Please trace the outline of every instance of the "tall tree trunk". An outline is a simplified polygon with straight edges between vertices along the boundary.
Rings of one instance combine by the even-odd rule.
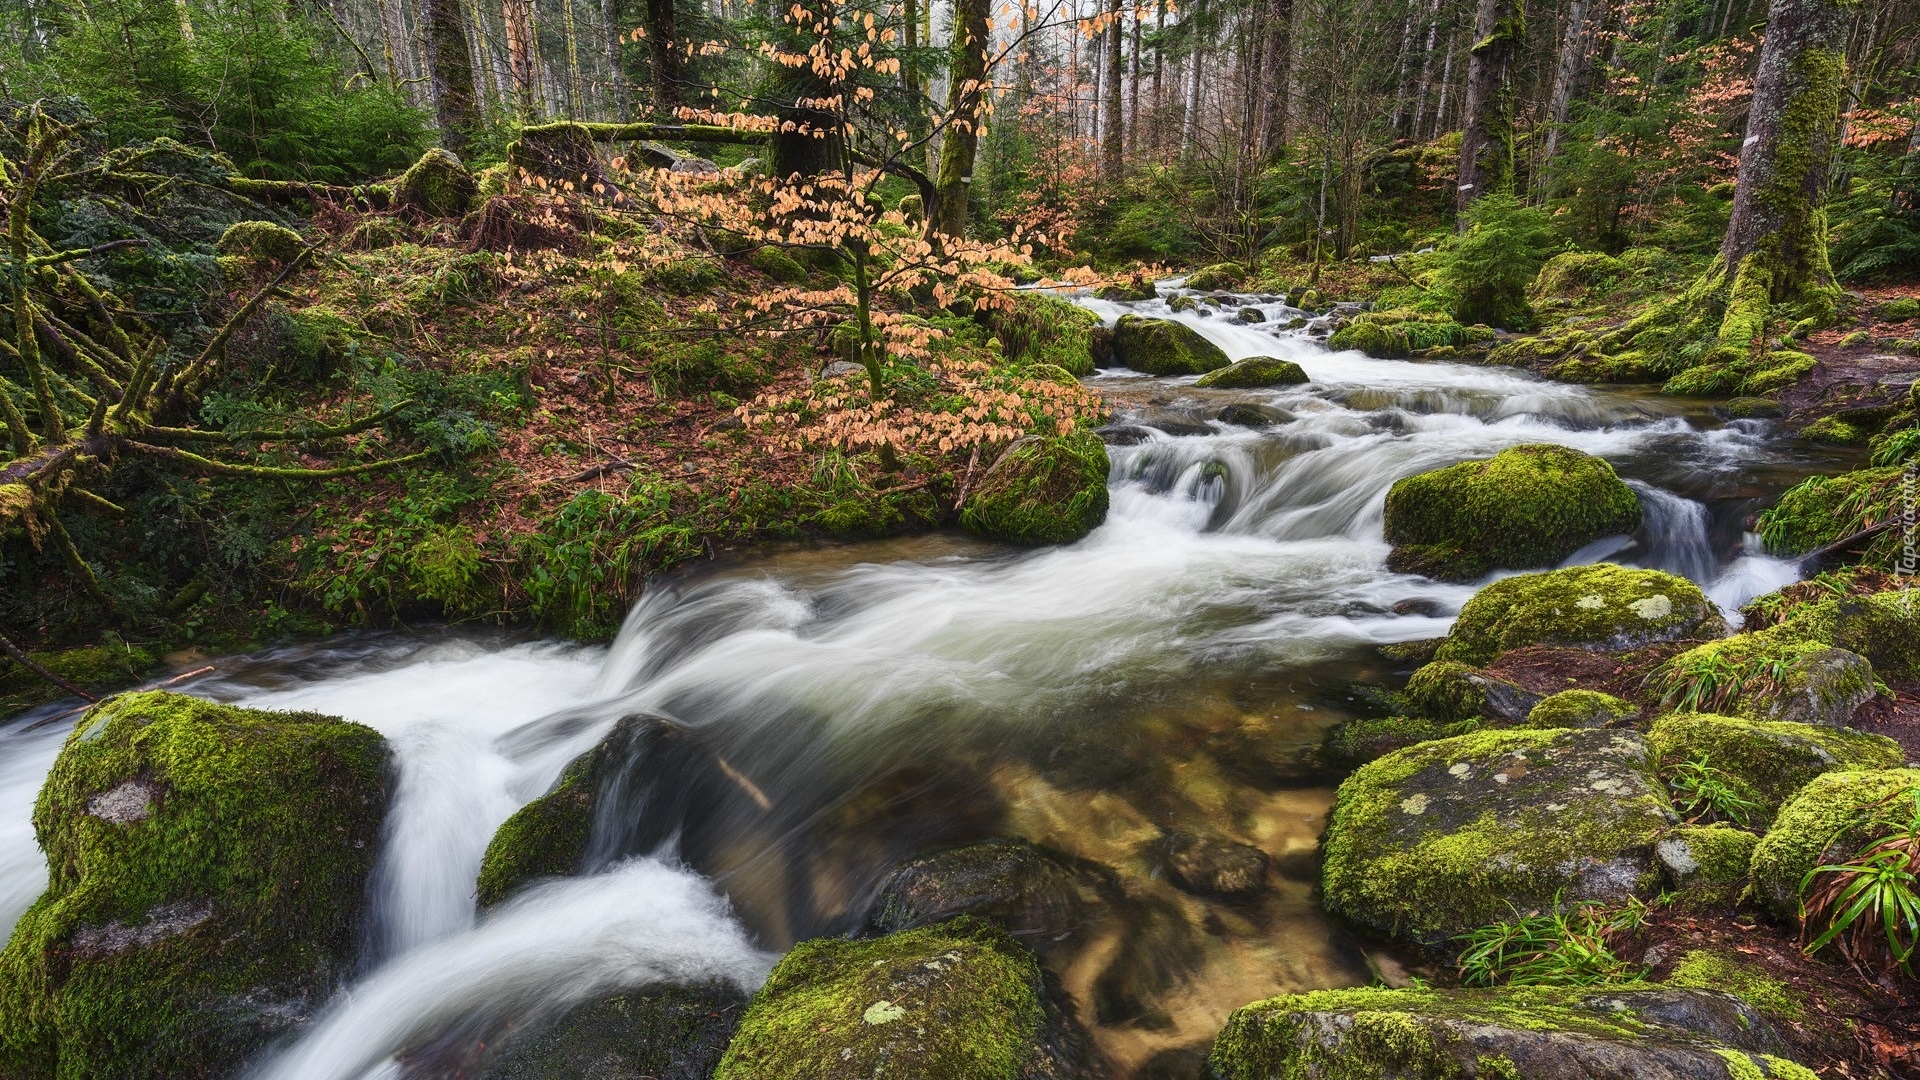
[[[1196,25],[1188,60],[1188,77],[1186,103],[1183,119],[1183,152],[1189,154],[1193,152],[1197,141],[1202,90],[1201,82],[1205,65],[1205,57],[1200,37],[1199,23],[1204,17],[1204,4],[1196,6]]]
[[[1269,160],[1276,158],[1285,142],[1289,118],[1292,44],[1293,0],[1270,0],[1266,16],[1265,55],[1262,65],[1264,92],[1260,145],[1264,157]]]
[[[1126,137],[1126,148],[1137,155],[1139,151],[1141,62],[1142,22],[1138,6],[1132,10],[1131,26],[1129,96]]]
[[[905,0],[902,17],[902,43],[904,56],[901,68],[902,84],[912,103],[909,107],[916,114],[920,112],[918,100],[920,89],[919,77],[914,53],[919,46],[919,0]]]
[[[677,33],[674,0],[647,0],[647,32],[650,42],[655,115],[663,119],[671,117],[674,111],[684,104],[683,83],[683,49]]]
[[[1165,110],[1163,91],[1163,73],[1165,66],[1164,48],[1162,44],[1164,34],[1167,0],[1155,0],[1155,21],[1156,30],[1151,77],[1150,108],[1153,114],[1153,141],[1156,152],[1164,141],[1162,129]],[[1920,124],[1916,124],[1916,130],[1920,132]]]
[[[608,91],[615,120],[624,122],[629,119],[627,108],[626,84],[621,60],[620,0],[601,0],[604,60],[608,74]]]
[[[1564,127],[1568,121],[1577,86],[1584,71],[1591,40],[1589,21],[1590,0],[1571,0],[1549,106],[1550,118],[1537,188],[1543,198],[1550,195],[1556,168],[1559,147]]]
[[[427,37],[437,121],[443,146],[456,154],[463,154],[470,134],[477,125],[474,74],[468,37],[459,0],[426,0]]]
[[[1449,128],[1447,116],[1458,40],[1457,29],[1449,27],[1447,33],[1447,49],[1442,71],[1440,95],[1437,103],[1432,133],[1436,136]]]
[[[1426,40],[1414,104],[1410,134],[1417,140],[1423,138],[1428,130],[1425,123],[1427,103],[1431,95],[1433,67],[1438,45],[1441,21],[1439,17],[1440,0],[1432,0],[1427,17]]]
[[[990,0],[954,0],[952,21],[949,99],[953,118],[943,137],[936,185],[937,205],[931,212],[935,232],[957,238],[965,234],[968,212],[968,198],[979,137],[978,129],[984,106],[984,87],[988,50],[990,46],[989,25]]]
[[[1395,96],[1389,127],[1396,136],[1401,135],[1408,97],[1408,75],[1415,38],[1419,8],[1419,0],[1407,0],[1407,8],[1394,76]]]
[[[532,0],[502,0],[502,15],[506,37],[508,64],[517,116],[523,123],[532,119],[536,74],[533,55]]]
[[[1463,213],[1474,200],[1491,192],[1512,190],[1514,160],[1514,107],[1511,71],[1525,34],[1524,14],[1519,0],[1478,0],[1474,45],[1470,48],[1465,115],[1457,189],[1457,210]]]
[[[1108,180],[1117,181],[1124,170],[1123,69],[1123,28],[1121,0],[1109,0],[1107,8],[1109,23],[1106,29],[1106,74],[1103,146],[1103,170]]]
[[[1843,43],[1853,8],[1842,0],[1771,0],[1730,219],[1720,257],[1724,272],[1731,280],[1731,295],[1720,335],[1721,345],[1757,348],[1763,342],[1767,304],[1796,303],[1816,309],[1809,314],[1830,313],[1834,294],[1828,257],[1824,203],[1844,81]]]
[[[584,118],[581,99],[581,74],[573,0],[559,0],[563,6],[563,26],[568,62],[565,79],[567,118],[576,121]]]

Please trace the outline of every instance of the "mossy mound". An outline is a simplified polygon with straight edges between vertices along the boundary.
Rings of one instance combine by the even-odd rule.
[[[1191,327],[1176,321],[1130,315],[1122,315],[1114,326],[1114,352],[1122,364],[1135,370],[1157,376],[1201,375],[1228,366],[1232,363],[1222,350]]]
[[[1104,520],[1108,507],[1107,481],[1109,462],[1103,441],[1091,431],[1077,430],[1067,435],[1038,438],[1015,446],[979,479],[960,514],[961,524],[970,531],[993,538],[1027,545],[1071,542],[1084,536]]]
[[[84,716],[53,766],[34,808],[34,827],[49,864],[49,889],[21,918],[0,959],[0,1075],[11,1078],[220,1076],[232,1073],[246,1057],[315,1009],[352,971],[387,798],[385,743],[372,729],[327,716],[240,709],[163,691],[110,698]]]
[[[1196,270],[1185,279],[1184,287],[1191,290],[1203,292],[1230,289],[1239,284],[1245,276],[1245,268],[1236,263],[1218,263]]]
[[[1920,793],[1920,769],[1909,768],[1852,772],[1831,772],[1816,777],[1783,805],[1753,853],[1750,868],[1755,894],[1777,917],[1789,920],[1798,918],[1801,880],[1818,866],[1848,860],[1866,846],[1909,822],[1914,812],[1913,798]]]
[[[1800,995],[1761,967],[1738,957],[1709,950],[1693,950],[1676,963],[1665,980],[1666,985],[1690,988],[1717,990],[1732,994],[1771,1017],[1789,1021],[1800,1020],[1804,1014],[1804,1002]]]
[[[1144,278],[1134,278],[1109,283],[1098,288],[1094,295],[1099,299],[1114,302],[1135,302],[1155,299],[1158,294],[1154,283]]]
[[[1859,655],[1812,640],[1797,640],[1794,625],[1785,625],[1708,642],[1671,658],[1654,673],[1653,680],[1665,689],[1666,700],[1691,708],[1691,701],[1707,701],[1715,710],[1749,719],[1840,726],[1877,691],[1871,664]]]
[[[1664,572],[1600,563],[1502,579],[1480,590],[1465,604],[1437,657],[1469,663],[1485,663],[1510,650],[1532,644],[1549,644],[1607,651],[1635,648],[1656,642],[1715,635],[1724,632],[1724,623],[1713,604],[1692,582]]]
[[[1360,718],[1342,722],[1329,729],[1317,751],[1315,760],[1328,770],[1343,775],[1368,762],[1413,745],[1469,733],[1479,727],[1479,721],[1474,719],[1446,722],[1426,717],[1395,716],[1380,718]]]
[[[1540,444],[1511,448],[1485,460],[1464,463],[1398,480],[1390,489],[1385,502],[1385,537],[1395,547],[1388,559],[1392,569],[1448,581],[1471,581],[1497,568],[1522,569],[1554,564],[1597,538],[1636,531],[1643,515],[1638,498],[1604,460],[1564,447]]]
[[[1356,350],[1378,358],[1401,359],[1441,349],[1454,350],[1491,340],[1495,332],[1483,325],[1464,325],[1443,314],[1426,313],[1404,308],[1384,311],[1361,313],[1329,337],[1328,347],[1335,350]]]
[[[280,263],[290,262],[305,250],[306,244],[298,232],[271,221],[256,220],[238,222],[228,228],[217,241],[216,248],[221,255]]]
[[[1257,356],[1234,362],[1227,367],[1214,370],[1201,377],[1195,385],[1210,388],[1258,388],[1306,383],[1310,378],[1298,363],[1265,356]]]
[[[1525,718],[1527,726],[1540,729],[1561,728],[1595,728],[1616,726],[1633,718],[1640,711],[1635,704],[1602,692],[1580,689],[1572,689],[1546,696],[1533,706]]]
[[[1117,882],[1109,870],[1019,839],[997,838],[951,849],[923,854],[901,863],[890,872],[865,920],[868,933],[884,934],[930,925],[961,915],[979,916],[1023,935],[1042,935],[1051,941],[1076,928],[1104,899],[1117,892]]]
[[[1378,987],[1280,996],[1237,1009],[1213,1045],[1208,1064],[1220,1080],[1468,1080],[1639,1080],[1656,1076],[1672,1080],[1815,1080],[1813,1072],[1776,1055],[1782,1048],[1773,1027],[1758,1010],[1730,995],[1702,989],[1656,988],[1625,989],[1518,987],[1490,990],[1387,989]]]
[[[1339,787],[1327,832],[1322,882],[1327,910],[1383,933],[1431,942],[1510,916],[1513,906],[1525,910],[1584,900],[1616,901],[1655,893],[1660,879],[1652,846],[1675,822],[1644,738],[1628,731],[1496,730],[1419,744],[1364,765]]]
[[[458,157],[443,149],[433,148],[425,152],[393,185],[392,202],[395,209],[404,209],[432,218],[456,218],[464,216],[476,202],[480,186]]]
[[[1772,550],[1789,555],[1806,553],[1837,541],[1885,518],[1894,508],[1899,484],[1900,468],[1892,466],[1858,470],[1833,477],[1812,477],[1787,490],[1773,507],[1761,513],[1757,522],[1757,530]]]
[[[894,1076],[930,1080],[1009,1080],[1070,1075],[1049,1046],[1042,974],[1037,958],[1002,930],[978,919],[965,918],[869,940],[817,939],[800,943],[781,961],[749,1007],[714,1076],[716,1080],[835,1080],[855,1076]]]
[[[1764,827],[1778,808],[1814,778],[1826,772],[1897,768],[1905,761],[1901,745],[1886,737],[1843,728],[1784,722],[1756,721],[1709,714],[1674,713],[1656,720],[1648,736],[1664,770],[1701,758],[1721,772],[1759,807],[1753,825]]]
[[[1781,628],[1784,633],[1834,646],[1865,657],[1877,673],[1904,678],[1920,678],[1920,598],[1904,589],[1826,600],[1795,613]]]
[[[730,986],[718,983],[699,987],[654,989],[615,996],[574,1008],[557,1022],[511,1036],[501,1054],[481,1069],[478,1080],[554,1080],[558,1078],[591,1078],[595,1080],[708,1080],[738,1026],[746,995]]]
[[[785,251],[777,247],[765,246],[756,249],[747,257],[748,264],[777,282],[785,284],[799,284],[807,279],[808,271],[802,264]]]
[[[1409,711],[1447,722],[1482,719],[1508,726],[1522,723],[1543,697],[1518,685],[1455,661],[1436,660],[1415,671],[1400,695]]]
[[[1892,322],[1920,318],[1920,299],[1903,297],[1881,303],[1874,311],[1874,316],[1880,320]]]
[[[1619,259],[1600,252],[1584,251],[1568,251],[1555,256],[1542,265],[1529,290],[1529,298],[1537,304],[1552,300],[1573,300],[1583,298],[1590,290],[1607,290],[1628,273],[1628,266]]]
[[[28,654],[36,663],[71,683],[91,691],[109,690],[127,684],[154,666],[157,659],[140,647],[118,644]],[[68,696],[67,691],[22,665],[0,658],[0,717]]]
[[[1002,343],[1003,353],[1010,359],[1034,365],[1053,365],[1081,378],[1092,373],[1095,366],[1094,333],[1102,327],[1102,319],[1091,311],[1049,293],[1030,291],[1013,292],[1005,305],[979,309],[975,315]]]
[[[1691,910],[1728,909],[1736,903],[1747,879],[1751,854],[1759,839],[1757,834],[1726,825],[1717,824],[1704,826],[1682,826],[1672,831],[1655,846],[1676,906]]]

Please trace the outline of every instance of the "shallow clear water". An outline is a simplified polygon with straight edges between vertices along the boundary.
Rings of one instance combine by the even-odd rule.
[[[856,926],[888,866],[920,849],[997,835],[1020,835],[1114,867],[1130,899],[1068,940],[1039,943],[1110,1055],[1125,1066],[1209,1039],[1231,1007],[1279,991],[1366,982],[1369,957],[1317,912],[1311,859],[1332,791],[1286,772],[1285,761],[1341,717],[1347,681],[1390,673],[1368,645],[1440,635],[1474,589],[1386,571],[1380,506],[1394,479],[1526,442],[1557,442],[1607,457],[1638,489],[1649,513],[1640,535],[1601,541],[1573,558],[1654,565],[1695,578],[1727,608],[1794,578],[1792,565],[1753,552],[1744,518],[1816,462],[1781,444],[1764,421],[1723,425],[1671,399],[1550,383],[1500,368],[1374,360],[1273,331],[1291,312],[1269,303],[1258,326],[1181,315],[1236,357],[1265,353],[1300,361],[1314,381],[1271,391],[1212,391],[1119,371],[1096,377],[1143,441],[1112,448],[1112,509],[1103,527],[1075,545],[1027,552],[953,536],[776,550],[653,585],[607,650],[501,637],[364,635],[230,659],[190,690],[251,705],[329,711],[376,726],[394,743],[400,776],[375,890],[376,936],[367,971],[296,1043],[257,1065],[258,1076],[306,1079],[438,1074],[406,1050],[647,982],[721,978],[750,989],[792,941]],[[481,854],[494,828],[625,716],[662,726],[596,828],[591,875],[552,884],[480,919],[471,896]],[[68,720],[28,731],[25,717],[0,732],[0,926],[8,926],[45,883],[26,815]],[[1219,832],[1267,851],[1278,869],[1275,886],[1256,901],[1227,905],[1173,889],[1159,866],[1162,835],[1176,829]],[[1212,419],[1227,403],[1267,404],[1294,419],[1258,430]]]

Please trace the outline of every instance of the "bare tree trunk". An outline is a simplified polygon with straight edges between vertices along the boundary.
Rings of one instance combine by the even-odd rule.
[[[1427,14],[1427,33],[1411,125],[1411,136],[1416,139],[1423,138],[1427,130],[1425,124],[1427,103],[1431,94],[1433,66],[1438,44],[1438,37],[1440,30],[1440,0],[1432,0]]]
[[[1155,0],[1156,33],[1151,78],[1151,108],[1154,117],[1153,140],[1154,148],[1157,152],[1164,141],[1163,125],[1165,116],[1165,108],[1163,90],[1163,71],[1165,67],[1164,47],[1161,43],[1164,33],[1167,0]],[[1920,132],[1920,125],[1916,125],[1916,130]]]
[[[677,33],[675,0],[647,0],[647,33],[650,44],[654,106],[656,116],[667,118],[684,103],[683,84],[683,49]]]
[[[568,58],[565,87],[568,119],[573,120],[583,119],[581,96],[581,74],[573,0],[559,0],[563,7],[563,26]]]
[[[1537,188],[1542,199],[1550,195],[1563,130],[1568,121],[1577,85],[1585,68],[1591,40],[1589,21],[1590,0],[1572,0],[1568,11],[1567,24],[1557,66],[1550,104],[1550,118]]]
[[[1457,32],[1451,26],[1448,30],[1448,44],[1442,71],[1440,96],[1437,104],[1432,134],[1436,136],[1448,129],[1447,113],[1452,86],[1452,77],[1457,49]]]
[[[1191,44],[1188,62],[1188,78],[1186,107],[1183,119],[1183,152],[1189,154],[1193,152],[1197,140],[1200,105],[1202,98],[1201,82],[1205,59],[1196,24],[1196,34]],[[1204,5],[1196,6],[1196,19],[1204,11]]]
[[[1136,7],[1131,20],[1129,99],[1126,138],[1127,149],[1137,155],[1139,150],[1142,22]]]
[[[1265,40],[1265,57],[1262,67],[1264,94],[1260,144],[1264,158],[1271,160],[1278,155],[1285,142],[1289,120],[1291,78],[1293,0],[1269,0]]]
[[[1525,33],[1524,15],[1519,0],[1479,0],[1475,28],[1475,44],[1471,47],[1457,194],[1457,209],[1463,213],[1475,199],[1491,192],[1511,190],[1514,164],[1514,111],[1511,70]]]
[[[426,0],[427,36],[437,121],[443,146],[456,154],[464,153],[469,135],[476,126],[475,83],[470,49],[459,0]]]
[[[530,121],[533,111],[535,70],[533,56],[533,30],[531,20],[531,0],[502,0],[502,15],[507,42],[507,55],[516,112],[522,122]]]
[[[626,86],[621,60],[620,0],[601,0],[604,57],[608,73],[608,91],[615,119],[621,121],[628,120]]]
[[[1109,0],[1106,53],[1105,124],[1103,139],[1103,169],[1109,181],[1117,181],[1123,173],[1125,138],[1123,111],[1123,28],[1121,0]]]
[[[919,0],[905,0],[902,15],[902,34],[903,46],[906,56],[901,66],[902,85],[914,103],[911,107],[918,113],[918,100],[920,92],[920,84],[916,61],[912,53],[919,47]],[[1021,69],[1024,77],[1027,65],[1024,56],[1021,61]]]
[[[968,199],[978,142],[978,125],[984,106],[984,83],[988,53],[990,0],[955,0],[953,7],[949,97],[953,119],[943,138],[936,186],[937,206],[929,212],[936,232],[957,238],[965,234],[968,212]]]
[[[1396,136],[1402,133],[1402,124],[1407,105],[1408,71],[1415,37],[1419,0],[1408,0],[1394,79],[1396,90],[1389,126]]]

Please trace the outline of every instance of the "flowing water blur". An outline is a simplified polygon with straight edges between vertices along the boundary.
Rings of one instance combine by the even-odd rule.
[[[1720,424],[1667,398],[1550,383],[1511,370],[1336,354],[1282,325],[1301,314],[1267,299],[1254,321],[1086,301],[1107,316],[1129,308],[1188,321],[1233,356],[1278,355],[1302,363],[1312,383],[1270,390],[1213,391],[1118,371],[1091,380],[1119,402],[1108,522],[1075,545],[1024,552],[949,535],[781,550],[651,587],[608,650],[502,638],[365,636],[233,658],[191,691],[256,706],[330,711],[377,727],[394,745],[399,779],[375,888],[368,972],[257,1075],[293,1080],[435,1074],[404,1052],[477,1022],[538,1014],[648,983],[723,980],[751,989],[793,940],[856,928],[889,865],[926,847],[1015,834],[1115,868],[1126,900],[1059,941],[1037,941],[1108,1054],[1125,1067],[1205,1043],[1232,1007],[1280,991],[1366,982],[1377,962],[1322,917],[1313,899],[1314,853],[1332,791],[1288,764],[1343,715],[1346,683],[1393,673],[1368,645],[1439,636],[1474,589],[1386,571],[1380,513],[1394,479],[1527,442],[1555,442],[1607,457],[1634,486],[1648,512],[1639,535],[1601,541],[1573,557],[1657,566],[1699,580],[1726,609],[1794,578],[1793,564],[1761,555],[1743,529],[1749,513],[1818,463],[1759,421]],[[586,875],[544,886],[479,917],[472,885],[491,832],[625,719],[635,732],[622,789],[603,801]],[[8,926],[45,883],[26,817],[68,721],[27,730],[28,717],[0,732],[0,926]],[[1228,904],[1173,889],[1161,870],[1169,832],[1222,834],[1267,852],[1278,883],[1256,900]],[[1216,418],[1227,404],[1261,406],[1275,424],[1250,428]]]

